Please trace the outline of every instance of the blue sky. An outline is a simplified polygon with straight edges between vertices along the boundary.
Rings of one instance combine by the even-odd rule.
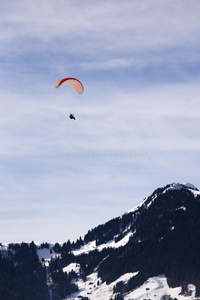
[[[0,136],[1,140],[0,155],[0,242],[43,241],[62,241],[79,238],[93,227],[127,211],[139,203],[158,187],[174,182],[191,182],[199,189],[200,112],[200,2],[196,0],[168,1],[142,0],[126,1],[85,1],[51,0],[35,1],[23,0],[13,3],[2,0],[1,5],[0,34]],[[54,82],[65,77],[75,77],[81,80],[85,88],[84,94],[79,95],[70,87],[63,85],[58,89],[54,89]],[[67,117],[72,111],[78,120],[72,121]]]

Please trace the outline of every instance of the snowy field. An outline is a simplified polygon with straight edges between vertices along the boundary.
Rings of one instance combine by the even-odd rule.
[[[174,299],[175,297],[179,300],[190,300],[195,299],[195,294],[196,290],[194,285],[189,285],[188,288],[191,292],[191,296],[186,296],[180,295],[181,287],[178,287],[173,289],[168,286],[166,278],[163,274],[155,277],[149,278],[143,285],[127,294],[124,297],[125,300],[138,300],[151,299],[159,300],[165,295],[167,295]],[[77,300],[82,298],[80,297],[87,297],[91,300],[109,300],[112,296],[114,299],[113,292],[113,288],[120,280],[125,282],[129,280],[129,279],[137,274],[137,273],[128,273],[122,276],[115,281],[108,285],[104,281],[103,285],[100,280],[97,276],[97,273],[94,273],[88,276],[86,281],[78,280],[77,284],[79,288],[79,292],[78,292],[66,297],[65,300]]]
[[[87,279],[85,282],[82,280],[77,280],[79,281],[75,283],[78,284],[79,290],[79,292],[73,294],[65,298],[66,299],[70,300],[75,299],[80,299],[80,296],[85,297],[87,297],[92,300],[106,300],[111,298],[113,293],[113,288],[116,284],[117,282],[122,281],[127,281],[132,277],[138,273],[129,273],[122,276],[115,281],[108,285],[104,282],[105,283],[101,283],[101,280],[97,277],[97,273],[95,272],[88,276],[87,275]]]
[[[165,295],[169,295],[172,299],[176,298],[179,300],[191,300],[195,298],[195,290],[196,292],[195,286],[191,285],[189,287],[190,290],[192,295],[190,297],[186,297],[182,295],[179,295],[181,291],[181,287],[178,287],[173,289],[168,286],[166,278],[163,274],[159,276],[153,277],[148,279],[144,284],[124,297],[125,300],[132,300],[155,299],[160,299]]]

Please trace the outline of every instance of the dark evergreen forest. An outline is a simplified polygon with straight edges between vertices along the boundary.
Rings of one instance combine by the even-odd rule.
[[[33,242],[29,245],[25,243],[19,244],[10,244],[6,253],[0,251],[0,300],[6,300],[10,299],[13,300],[49,300],[49,294],[48,289],[46,285],[46,273],[45,269],[39,261],[36,251],[36,246]]]
[[[6,251],[0,251],[0,300],[50,300],[49,290],[51,291],[53,300],[60,300],[78,289],[76,282],[78,276],[84,280],[91,273],[98,270],[99,281],[109,284],[124,274],[131,272],[139,272],[126,283],[120,282],[114,287],[115,299],[122,300],[123,294],[140,286],[150,277],[165,274],[170,287],[182,286],[183,292],[190,283],[196,285],[196,295],[200,297],[200,199],[200,195],[194,195],[188,188],[176,189],[170,189],[164,192],[170,185],[157,190],[140,205],[134,212],[130,212],[88,231],[84,238],[80,238],[75,242],[68,241],[63,244],[55,243],[51,249],[47,242],[40,245],[40,249],[47,248],[51,252],[57,253],[57,256],[51,259],[48,270],[51,278],[51,285],[47,284],[46,266],[38,260],[37,248],[34,242],[30,244],[23,243],[19,244],[10,244]],[[104,247],[100,252],[97,248],[89,252],[74,256],[73,250],[78,249],[90,242],[94,242],[97,246],[105,244],[111,240],[118,242],[129,232],[133,233],[128,242],[123,246],[116,248]],[[69,273],[63,272],[63,268],[71,263],[80,264],[80,271],[78,275],[73,271]]]

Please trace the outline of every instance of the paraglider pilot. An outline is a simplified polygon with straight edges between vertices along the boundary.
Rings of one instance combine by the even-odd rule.
[[[70,114],[69,118],[72,119],[76,120],[76,119],[73,114]]]

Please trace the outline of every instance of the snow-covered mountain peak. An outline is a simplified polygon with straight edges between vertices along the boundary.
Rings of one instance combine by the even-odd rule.
[[[183,185],[188,188],[194,190],[198,191],[198,190],[193,184],[189,183],[184,183]]]
[[[175,190],[179,190],[185,188],[196,191],[198,191],[198,190],[193,184],[189,183],[182,183],[184,184],[177,183],[173,183],[167,186],[166,187],[164,192],[166,192],[166,191],[174,189]]]
[[[171,190],[176,190],[187,189],[191,191],[194,195],[195,196],[200,195],[200,192],[193,184],[189,183],[182,183],[184,184],[174,182],[174,183],[169,184],[164,187],[156,189],[151,195],[151,196],[144,198],[144,200],[139,204],[128,211],[128,213],[134,213],[136,212],[143,206],[147,208],[149,207],[160,194],[164,194]]]
[[[163,193],[165,193],[171,190],[179,190],[186,189],[193,193],[194,196],[196,197],[196,196],[200,195],[200,192],[193,184],[189,183],[185,183],[181,184],[177,183],[173,183],[171,184],[166,186],[164,189]]]
[[[136,213],[142,207],[149,208],[150,206],[155,200],[159,195],[164,194],[170,191],[186,190],[188,190],[193,193],[193,194],[196,198],[199,194],[200,196],[200,192],[193,184],[189,183],[182,183],[184,184],[176,183],[172,183],[170,184],[169,184],[164,187],[159,188],[154,191],[150,196],[145,198],[140,204],[134,207],[130,210],[129,209],[128,213]]]

